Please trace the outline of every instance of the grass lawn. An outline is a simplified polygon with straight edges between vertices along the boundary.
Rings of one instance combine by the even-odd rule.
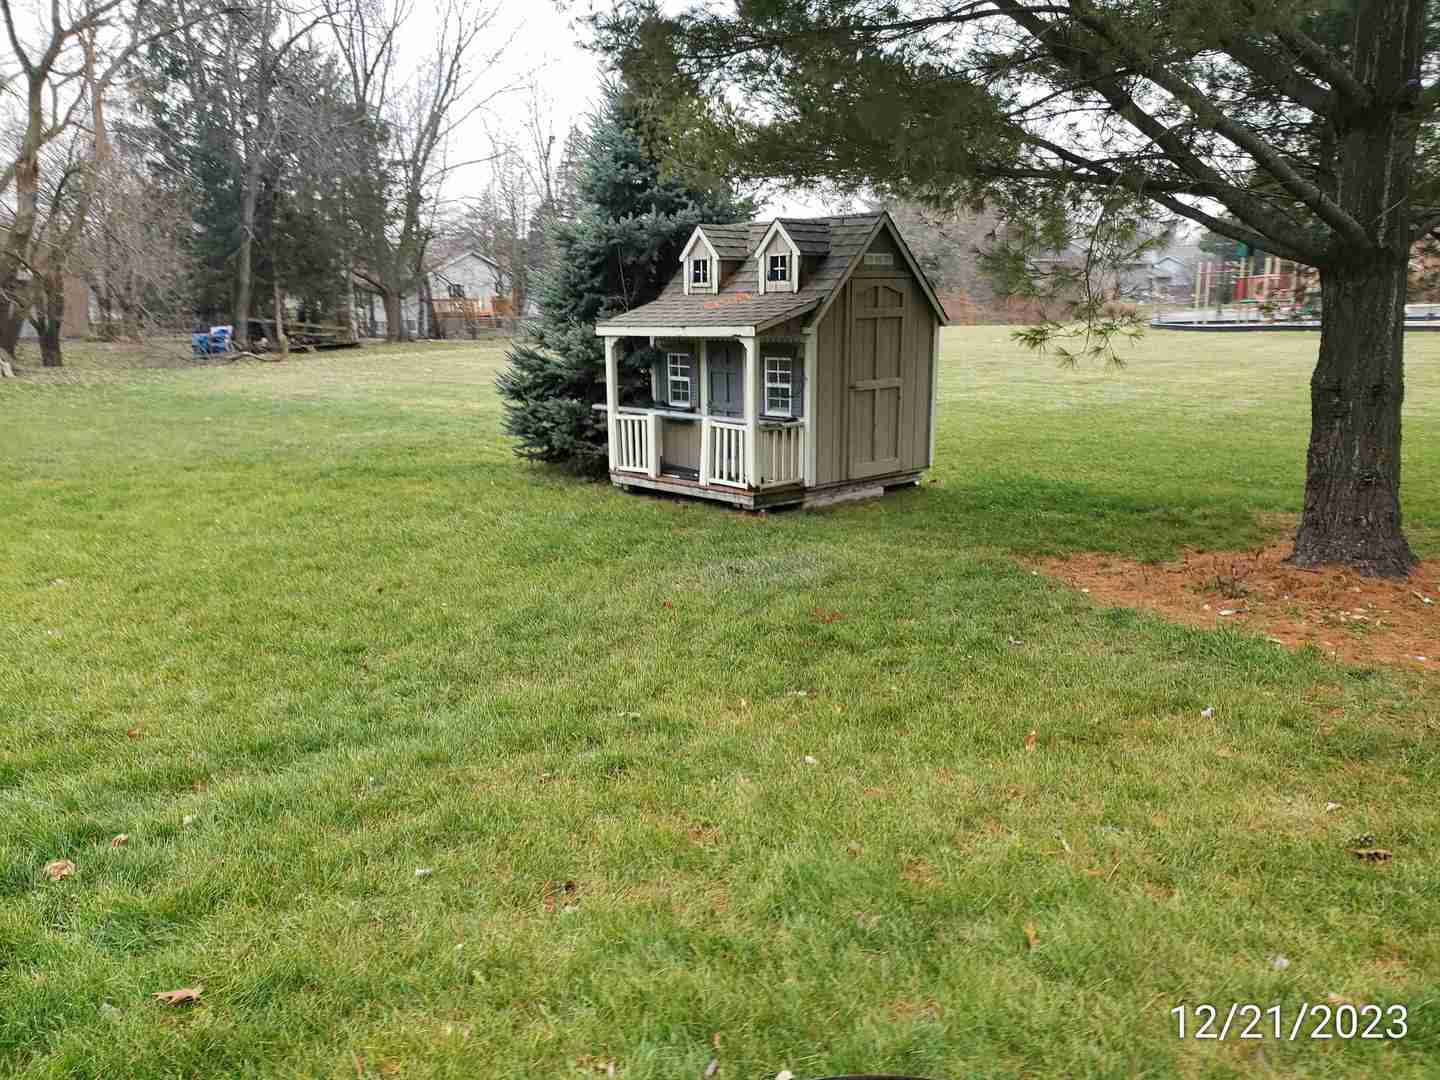
[[[1440,685],[1415,671],[1351,669],[1232,630],[1204,631],[1101,605],[1024,567],[1015,557],[1095,549],[1163,559],[1185,545],[1228,549],[1258,543],[1299,507],[1314,335],[1149,335],[1125,371],[1057,370],[986,327],[946,331],[937,466],[919,489],[826,511],[748,516],[719,506],[627,495],[516,460],[498,431],[497,344],[384,347],[209,369],[108,372],[80,351],[71,376],[0,383],[0,1033],[0,1074],[30,1077],[550,1077],[699,1078],[713,1057],[721,1079],[886,1070],[934,1076],[1440,1076]],[[1409,1035],[1396,1041],[1179,1041],[1172,1007],[1248,1001],[1295,1011],[1330,997],[1409,1008]],[[1422,555],[1440,556],[1440,335],[1411,335],[1405,453],[1407,527]],[[170,1010],[148,995],[198,984],[199,1003]],[[1355,845],[1393,850],[1387,863],[1360,862]],[[40,868],[59,858],[77,872],[51,883]]]

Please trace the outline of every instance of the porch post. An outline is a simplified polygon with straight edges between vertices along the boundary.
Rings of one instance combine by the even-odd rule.
[[[758,416],[757,400],[758,380],[758,356],[756,339],[752,336],[740,338],[745,353],[743,379],[744,399],[745,439],[744,443],[745,473],[744,481],[747,487],[756,487],[759,475],[756,459]]]
[[[661,430],[662,418],[657,415],[655,410],[649,410],[647,414],[646,433],[647,445],[648,475],[653,479],[658,479],[660,472],[662,445]]]
[[[709,409],[708,378],[708,339],[700,339],[698,343],[698,367],[700,382],[700,426],[701,436],[699,484],[708,487],[709,481],[710,432],[708,419]]]
[[[816,392],[816,377],[818,365],[818,332],[814,326],[805,332],[804,352],[803,461],[803,482],[806,487],[813,487],[816,482],[816,467],[817,457],[814,433],[814,423]]]
[[[616,463],[617,430],[618,418],[618,352],[621,338],[615,337],[605,337],[605,346],[607,415],[607,441],[609,470],[614,471]]]

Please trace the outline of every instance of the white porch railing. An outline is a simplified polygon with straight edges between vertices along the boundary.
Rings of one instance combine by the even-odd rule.
[[[757,487],[798,483],[804,480],[804,438],[805,426],[801,420],[781,423],[761,422],[757,434],[757,456],[759,467]]]
[[[655,416],[649,413],[632,413],[618,412],[616,419],[615,469],[643,473],[656,478],[659,473],[658,423]]]
[[[705,416],[702,430],[704,466],[703,482],[745,487],[749,483],[745,457],[746,425],[743,421],[727,421]]]

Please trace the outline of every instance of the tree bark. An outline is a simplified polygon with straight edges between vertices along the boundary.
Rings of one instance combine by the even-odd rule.
[[[282,356],[289,356],[289,342],[285,331],[284,318],[284,298],[278,282],[278,269],[273,291],[273,301],[275,320],[276,342],[276,348]]]
[[[1370,244],[1343,243],[1337,235],[1320,270],[1323,308],[1320,353],[1311,383],[1311,429],[1303,513],[1291,561],[1303,567],[1338,562],[1370,575],[1405,576],[1416,561],[1401,529],[1400,487],[1404,317],[1410,245],[1410,207],[1417,129],[1410,107],[1418,90],[1426,5],[1418,0],[1372,0],[1353,7],[1353,73],[1372,98],[1337,113],[1334,199],[1367,233]]]
[[[391,290],[386,292],[383,297],[387,324],[386,337],[387,341],[394,342],[406,340],[408,336],[403,323],[403,314],[401,297],[398,291]]]
[[[249,348],[249,327],[253,278],[252,261],[255,223],[260,183],[260,154],[254,149],[246,170],[242,198],[239,247],[236,274],[233,345],[242,352]]]
[[[1401,530],[1400,486],[1401,410],[1403,399],[1403,326],[1408,267],[1404,260],[1375,260],[1321,272],[1323,310],[1319,358],[1311,382],[1311,427],[1303,514],[1291,560],[1300,567],[1342,562],[1368,575],[1404,576],[1417,561]]]
[[[32,319],[37,332],[42,367],[55,368],[64,366],[61,339],[65,306],[64,285],[63,277],[58,274],[51,274],[36,282],[39,287]]]

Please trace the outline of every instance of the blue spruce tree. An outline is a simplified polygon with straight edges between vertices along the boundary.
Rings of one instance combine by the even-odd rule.
[[[590,122],[577,175],[574,217],[554,223],[547,263],[536,288],[539,316],[527,322],[496,382],[505,410],[504,431],[518,440],[518,455],[562,466],[584,475],[602,476],[607,468],[606,419],[591,406],[605,400],[603,344],[593,335],[596,323],[654,299],[677,268],[681,250],[698,223],[747,221],[755,208],[726,182],[708,182],[692,176],[662,174],[660,162],[646,150],[645,122],[620,87],[611,85]],[[648,352],[642,348],[621,359],[622,392],[648,383]]]

